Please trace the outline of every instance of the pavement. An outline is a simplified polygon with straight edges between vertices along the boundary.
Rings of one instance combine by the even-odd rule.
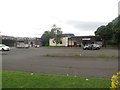
[[[107,78],[111,78],[113,74],[115,74],[118,70],[118,58],[114,58],[117,57],[118,55],[118,50],[116,49],[110,49],[92,50],[83,50],[80,48],[58,48],[44,47],[40,47],[42,48],[37,48],[21,49],[11,48],[11,50],[7,52],[2,52],[6,54],[3,54],[2,57],[2,69],[5,70],[23,71],[28,72],[38,73],[51,74],[64,75],[77,76],[92,77]],[[85,55],[92,56],[102,54],[111,55],[116,56],[112,58],[104,58],[80,57],[58,56],[53,56],[55,57],[47,56],[48,55],[57,55],[70,55],[77,54],[80,53],[81,55]]]

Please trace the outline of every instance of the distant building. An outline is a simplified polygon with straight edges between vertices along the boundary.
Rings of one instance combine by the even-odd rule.
[[[30,47],[29,38],[17,38],[16,41],[16,47],[19,48],[29,48]]]
[[[68,38],[74,36],[74,34],[62,34],[62,37],[60,43],[56,44],[56,43],[54,38],[49,40],[49,46],[68,46]]]
[[[34,45],[35,43],[35,48],[39,48],[41,45],[41,38],[35,38]]]
[[[76,35],[69,33],[65,33],[67,34],[62,34],[62,37],[71,37]]]
[[[16,40],[16,38],[12,36],[0,35],[0,43],[10,46],[15,46]]]
[[[2,40],[5,39],[15,40],[16,38],[12,36],[8,36],[2,35],[1,34]]]
[[[68,47],[79,47],[83,46],[87,44],[90,44],[95,43],[95,36],[74,36],[69,38],[68,39]]]
[[[88,44],[95,43],[95,36],[74,36],[74,34],[66,35],[68,34],[63,34],[63,38],[62,36],[61,40],[59,44],[56,44],[55,40],[54,39],[54,38],[49,40],[49,46],[57,46],[55,45],[60,46],[73,47],[80,47],[86,45],[84,44]]]
[[[37,48],[41,46],[42,42],[41,44],[41,38],[36,38],[38,37],[33,38],[25,37],[16,37],[3,35],[0,35],[0,42],[1,44],[3,39],[4,41],[8,40],[6,41],[10,40],[14,40],[16,42],[13,44],[16,44],[12,46],[19,47],[29,47],[27,46],[32,47],[33,47]],[[7,41],[7,43],[8,43],[8,42]]]
[[[41,46],[41,39],[39,38],[28,38],[22,37],[24,38],[17,38],[16,41],[16,45],[20,46],[18,45],[20,44],[24,46],[34,47],[37,48]]]
[[[60,43],[58,44],[57,45],[54,38],[49,40],[49,46],[68,46],[68,37],[62,37]]]

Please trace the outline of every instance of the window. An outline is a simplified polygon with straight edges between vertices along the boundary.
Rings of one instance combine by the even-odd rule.
[[[62,44],[62,40],[61,39],[60,44]]]
[[[53,40],[53,43],[55,43],[55,40]]]

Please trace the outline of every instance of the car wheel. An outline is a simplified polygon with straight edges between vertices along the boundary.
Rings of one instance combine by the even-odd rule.
[[[9,51],[10,51],[10,49],[6,50]]]
[[[4,51],[3,47],[2,50],[3,51]]]
[[[99,50],[99,48],[95,48],[98,50]]]
[[[83,49],[86,50],[86,48]]]

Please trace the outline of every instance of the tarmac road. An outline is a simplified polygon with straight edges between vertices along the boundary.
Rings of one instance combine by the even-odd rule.
[[[2,69],[5,70],[25,71],[29,72],[40,73],[52,74],[67,75],[67,74],[75,76],[84,76],[89,77],[87,76],[96,77],[111,78],[112,75],[118,71],[118,59],[116,58],[96,58],[74,57],[67,57],[61,56],[63,57],[47,57],[43,55],[54,54],[64,54],[79,53],[82,55],[96,55],[105,53],[106,54],[118,56],[118,52],[117,49],[110,49],[92,50],[83,50],[79,48],[50,48],[40,47],[42,48],[38,48],[20,49],[12,48],[11,51],[7,52],[2,52],[4,53],[2,56]]]

